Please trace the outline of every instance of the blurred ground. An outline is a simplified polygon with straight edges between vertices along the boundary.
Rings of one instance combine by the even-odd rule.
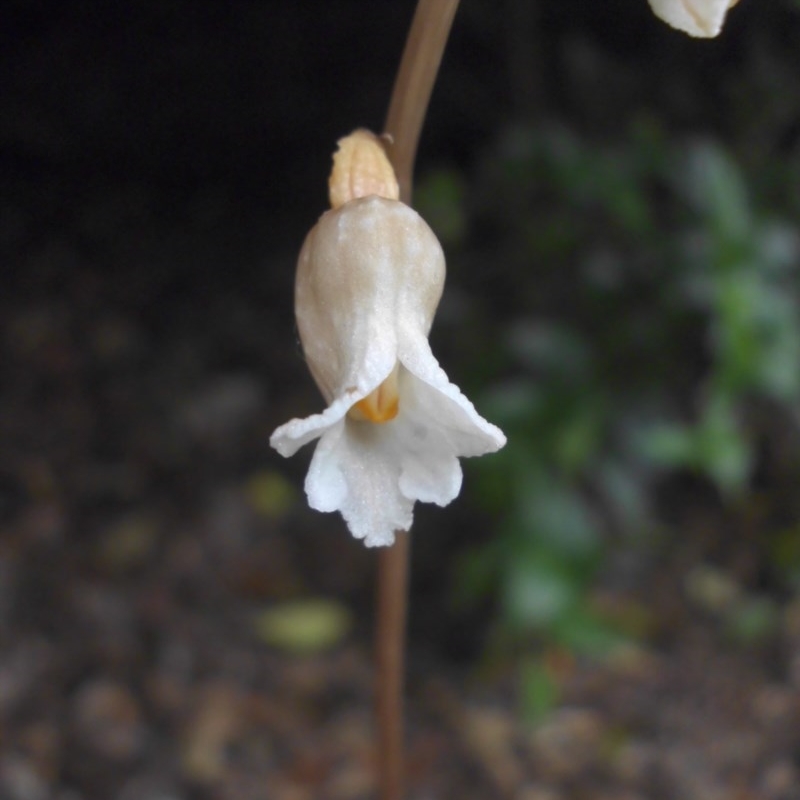
[[[295,247],[322,204],[329,150],[315,151],[308,162],[260,154],[318,120],[327,141],[363,120],[360,108],[387,91],[377,76],[343,110],[330,99],[254,103],[301,87],[320,66],[310,54],[324,42],[342,43],[349,24],[367,36],[380,22],[355,4],[341,4],[337,33],[308,25],[297,43],[291,38],[301,18],[275,4],[241,4],[240,13],[149,2],[125,19],[87,4],[32,4],[12,3],[14,25],[4,27],[4,115],[1,123],[0,271],[0,780],[1,800],[355,800],[371,796],[374,778],[371,652],[372,555],[350,540],[338,519],[309,513],[299,499],[304,459],[284,463],[267,448],[275,425],[319,406],[294,343],[290,302]],[[513,671],[477,658],[485,633],[474,619],[459,622],[430,584],[447,553],[423,563],[412,606],[409,690],[409,798],[793,800],[800,797],[800,605],[787,602],[768,634],[746,647],[718,624],[719,576],[689,570],[732,522],[718,508],[688,496],[676,518],[692,535],[662,559],[636,563],[624,584],[607,579],[604,603],[647,611],[647,642],[594,665],[553,650],[545,664],[563,688],[560,707],[536,727],[522,722]],[[288,652],[264,634],[264,612],[304,596],[335,598],[354,623],[332,647],[307,655]],[[470,523],[457,506],[422,515],[421,532]],[[392,72],[409,9],[397,7],[392,47],[380,76]],[[230,128],[217,104],[231,86],[252,88],[236,101]],[[291,200],[293,169],[302,188],[320,182],[317,197]],[[284,46],[282,51],[257,46],[259,25]],[[183,89],[173,82],[183,62],[191,75]],[[295,45],[306,59],[288,57]]]
[[[373,781],[370,644],[371,554],[349,539],[338,520],[314,515],[295,502],[303,465],[288,464],[284,483],[267,448],[268,433],[293,411],[302,365],[296,353],[269,346],[289,317],[262,313],[264,299],[272,290],[287,293],[291,256],[271,256],[254,219],[220,199],[170,208],[166,220],[155,208],[161,201],[124,185],[79,199],[40,177],[25,187],[48,198],[57,226],[36,219],[41,207],[16,194],[16,247],[5,255],[7,282],[2,303],[2,539],[0,543],[0,720],[0,796],[13,800],[236,798],[364,798]],[[800,731],[800,608],[788,606],[777,634],[759,649],[738,648],[723,638],[712,614],[693,608],[683,585],[688,553],[677,553],[669,563],[640,566],[637,592],[607,601],[646,604],[664,646],[627,652],[601,667],[554,654],[552,667],[564,685],[564,706],[535,730],[520,723],[513,680],[501,670],[481,675],[436,647],[437,626],[412,643],[409,696],[411,797],[628,798],[799,798],[797,759]],[[330,653],[307,657],[287,655],[259,640],[258,615],[276,602],[307,594],[340,597],[357,619],[356,630]],[[233,258],[250,261],[260,278],[249,293],[230,288],[212,266]],[[175,262],[207,276],[205,283],[171,290]],[[697,526],[697,542],[724,519],[687,511],[684,524]],[[440,596],[433,610],[414,605],[413,614],[447,614]]]

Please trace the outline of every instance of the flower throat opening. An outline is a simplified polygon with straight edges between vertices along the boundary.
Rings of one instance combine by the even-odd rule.
[[[374,423],[385,423],[391,421],[397,416],[399,409],[399,388],[398,384],[399,366],[397,363],[389,376],[374,390],[366,397],[354,404],[348,411],[350,418],[357,421],[366,421]]]

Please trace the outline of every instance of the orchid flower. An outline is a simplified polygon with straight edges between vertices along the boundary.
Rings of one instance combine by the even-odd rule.
[[[687,33],[692,36],[706,38],[716,37],[720,33],[727,11],[739,0],[648,0],[654,13],[671,26]]]
[[[460,493],[462,474],[458,458],[494,452],[506,443],[502,432],[479,415],[470,401],[451,383],[430,350],[428,336],[444,285],[445,255],[433,232],[415,211],[400,201],[394,174],[377,137],[361,130],[340,142],[330,183],[332,209],[325,212],[306,238],[299,257],[295,291],[295,310],[300,339],[309,368],[329,407],[321,413],[288,422],[273,432],[270,442],[286,458],[311,441],[319,439],[304,484],[310,507],[322,512],[340,511],[353,535],[369,546],[392,545],[395,531],[411,528],[415,500],[446,506]]]

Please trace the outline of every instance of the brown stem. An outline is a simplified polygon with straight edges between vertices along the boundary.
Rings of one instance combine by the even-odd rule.
[[[413,170],[421,128],[426,114],[430,97],[459,0],[419,0],[395,82],[385,125],[385,132],[393,138],[388,150],[399,183],[401,200],[410,204],[412,191]]]
[[[379,796],[382,800],[401,800],[404,790],[403,737],[403,701],[405,634],[408,592],[408,577],[410,533],[397,531],[395,545],[381,550],[378,556],[377,684],[376,708],[378,727],[378,748]]]
[[[379,772],[379,795],[382,800],[401,800],[404,792],[403,741],[403,694],[406,617],[407,613],[410,534],[398,530],[394,546],[380,550],[378,558],[378,606],[376,640],[377,646],[377,686],[376,707],[378,730]],[[419,0],[395,83],[385,126],[390,141],[387,147],[400,187],[400,200],[411,204],[414,164],[420,133],[435,80],[459,0]]]

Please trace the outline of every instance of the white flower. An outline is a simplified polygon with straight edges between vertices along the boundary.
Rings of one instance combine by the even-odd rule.
[[[649,0],[651,8],[655,14],[670,25],[695,37],[711,38],[716,36],[720,33],[727,11],[739,0]]]
[[[427,338],[442,291],[445,272],[444,256],[435,235],[416,212],[397,200],[374,196],[356,198],[324,214],[309,234],[300,253],[296,283],[296,314],[299,333],[308,365],[329,406],[322,413],[288,422],[273,433],[270,444],[284,456],[291,456],[304,444],[319,439],[305,482],[309,505],[320,511],[340,511],[353,535],[372,547],[393,543],[395,530],[410,529],[415,500],[446,505],[458,495],[463,477],[457,457],[480,455],[498,450],[506,443],[502,431],[482,418],[464,395],[448,379],[431,352]]]

